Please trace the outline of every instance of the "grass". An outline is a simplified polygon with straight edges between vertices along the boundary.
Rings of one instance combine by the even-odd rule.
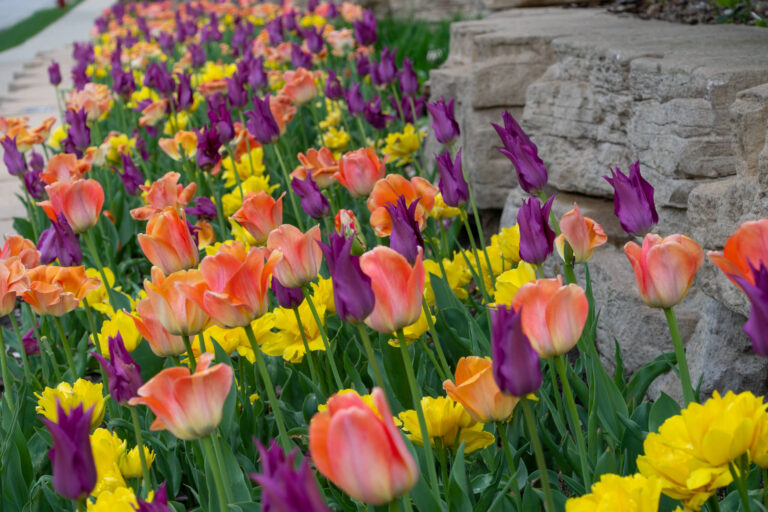
[[[427,80],[430,70],[438,67],[447,59],[450,36],[450,25],[453,20],[444,20],[432,23],[418,20],[404,20],[388,18],[378,20],[378,35],[377,50],[386,47],[397,47],[397,60],[399,66],[405,57],[409,57],[413,61],[415,69],[421,80]]]
[[[0,30],[0,52],[21,44],[41,31],[46,27],[68,12],[82,0],[71,0],[68,4],[66,8],[62,9],[58,7],[38,10],[28,17],[9,27]]]

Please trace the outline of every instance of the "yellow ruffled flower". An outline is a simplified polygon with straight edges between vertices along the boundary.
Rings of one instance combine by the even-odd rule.
[[[230,219],[230,224],[232,235],[234,240],[239,241],[243,243],[249,247],[257,245],[256,240],[246,229],[236,222]]]
[[[327,114],[325,119],[319,122],[319,127],[323,130],[329,130],[329,129],[340,125],[342,117],[342,111],[339,101],[330,100],[326,98],[325,103]]]
[[[302,28],[307,28],[313,26],[317,28],[322,27],[327,23],[326,19],[319,15],[313,14],[305,16],[300,19],[299,24]]]
[[[568,499],[566,503],[566,512],[657,512],[661,493],[661,481],[656,478],[647,478],[640,474],[636,474],[624,477],[613,474],[603,474],[599,482],[592,485],[591,493],[581,497]]]
[[[385,144],[381,152],[387,157],[387,161],[399,166],[407,165],[406,164],[414,161],[414,155],[418,152],[423,135],[421,132],[417,132],[412,124],[406,124],[402,132],[389,133],[386,137]]]
[[[519,226],[516,224],[510,227],[502,228],[499,233],[492,236],[491,239],[491,246],[499,248],[507,266],[509,266],[510,262],[517,263],[520,261],[519,251],[520,235]]]
[[[259,176],[251,176],[244,180],[241,185],[243,193],[263,191],[270,194],[280,186],[278,185],[270,185],[269,180],[269,175],[263,175]],[[229,217],[242,206],[242,197],[240,193],[240,187],[236,187],[230,193],[222,195],[222,204],[224,215]]]
[[[204,350],[200,351],[200,345],[199,336],[195,337],[192,344],[192,349],[195,354],[199,354],[203,352],[215,353],[213,340],[229,355],[236,351],[239,346],[249,344],[245,330],[241,328],[227,329],[214,324],[203,332],[204,341],[205,345]]]
[[[109,346],[108,341],[110,337],[115,337],[119,332],[127,351],[132,352],[138,346],[142,338],[131,315],[122,310],[114,314],[111,318],[103,322],[100,331],[97,335],[102,354],[109,360]],[[135,316],[137,313],[131,313]]]
[[[267,332],[259,341],[263,352],[272,356],[281,356],[287,361],[294,363],[301,362],[306,352],[299,327],[293,309],[276,308],[273,312],[274,325],[278,328],[278,332]],[[297,309],[300,317],[304,333],[306,337],[310,351],[325,350],[320,331],[308,305],[305,299]],[[325,313],[325,306],[321,304],[315,304],[318,315],[323,320]]]
[[[437,439],[445,447],[451,449],[461,443],[465,443],[465,453],[468,454],[491,445],[495,440],[495,436],[488,432],[483,431],[483,424],[475,422],[469,415],[462,405],[447,397],[424,397],[421,401],[421,405],[424,411],[427,429],[430,439],[434,445]],[[402,423],[405,434],[411,441],[418,445],[422,445],[423,441],[416,411],[411,409],[401,412],[398,416]]]
[[[463,258],[459,257],[452,260],[447,259],[443,259],[443,266],[444,266],[449,286],[458,299],[462,300],[468,298],[467,286],[472,278],[470,270]],[[434,274],[441,278],[443,278],[439,263],[433,260],[425,259],[423,263],[425,271],[425,297],[429,306],[435,305],[435,297],[431,282],[431,274]]]
[[[200,83],[227,78],[231,78],[237,70],[237,66],[234,64],[223,65],[212,61],[207,61],[198,75],[199,77]]]
[[[185,131],[189,123],[189,117],[186,111],[179,111],[181,112],[176,112],[175,116],[171,115],[164,125],[163,133],[166,135],[171,136],[180,131]]]
[[[275,325],[274,317],[272,313],[269,313],[251,322],[251,328],[253,329],[255,338],[260,345],[265,336],[272,334],[272,330]],[[250,341],[246,340],[246,343],[241,343],[237,348],[238,355],[245,358],[251,363],[255,363],[255,356]]]
[[[120,472],[124,478],[138,478],[142,477],[142,471],[138,445],[129,451],[125,451],[119,456],[118,465]],[[148,469],[150,469],[154,461],[156,456],[155,452],[144,446],[144,454]]]
[[[158,94],[155,90],[145,86],[142,87],[133,92],[131,96],[130,101],[127,106],[132,109],[137,107],[139,103],[146,99],[150,99],[154,102],[158,101],[160,98]],[[134,75],[135,79],[138,79],[136,83],[139,84],[143,82],[143,76],[136,77],[136,71],[134,71]]]
[[[127,487],[122,486],[116,488],[112,491],[108,490],[102,491],[97,497],[95,502],[87,501],[87,512],[134,512],[138,507],[138,503],[133,490]]]
[[[60,125],[54,129],[51,133],[47,142],[47,145],[54,149],[58,150],[61,149],[61,141],[67,136],[69,125]]]
[[[91,493],[92,496],[98,496],[107,491],[114,491],[121,487],[125,487],[126,483],[118,464],[120,457],[126,452],[126,442],[122,440],[115,434],[103,428],[97,428],[90,437],[91,445],[97,472],[97,483]]]
[[[104,152],[106,162],[112,165],[117,165],[122,166],[121,161],[121,157],[124,153],[130,155],[136,143],[135,139],[129,137],[125,134],[118,134],[110,137],[102,144],[101,148]]]
[[[57,399],[65,413],[82,404],[85,411],[93,407],[91,419],[91,428],[95,428],[102,423],[105,411],[105,398],[103,394],[103,384],[91,382],[81,378],[75,381],[74,386],[64,381],[54,388],[46,387],[41,394],[35,392],[38,402],[35,411],[53,422],[58,422]]]
[[[453,207],[449,206],[445,203],[441,193],[437,193],[434,199],[434,204],[432,209],[429,213],[429,216],[435,218],[435,219],[452,218],[459,216],[462,210],[457,207]]]
[[[525,284],[536,279],[535,270],[534,266],[526,262],[521,261],[516,268],[505,271],[498,276],[496,280],[496,286],[494,296],[494,300],[496,304],[511,305],[513,299],[518,290]]]
[[[335,157],[337,152],[345,151],[350,141],[350,135],[342,128],[338,128],[332,127],[322,134],[322,144],[327,147],[333,152]]]
[[[86,276],[90,278],[98,278],[101,282],[100,286],[86,295],[85,299],[90,307],[97,311],[110,317],[115,313],[109,302],[109,298],[107,290],[104,284],[99,271],[94,268],[86,268]],[[110,287],[114,286],[115,280],[114,275],[109,267],[104,267],[103,270]]]
[[[317,282],[311,283],[312,295],[313,302],[316,306],[323,305],[325,308],[327,314],[336,314],[335,304],[333,296],[333,286],[331,278],[326,279],[319,275]]]
[[[251,148],[250,154],[242,155],[240,159],[236,163],[236,171],[241,183],[253,176],[263,176],[265,169],[263,161],[264,152],[262,147]],[[222,173],[227,188],[236,187],[237,181],[233,167],[232,158],[228,157],[221,160],[224,171]]]
[[[484,252],[478,247],[478,254],[480,262],[480,268],[486,289],[492,294],[494,289],[495,278],[503,272],[504,268],[504,259],[500,248],[489,244],[485,249],[491,264],[491,270],[493,275],[491,276],[488,270],[488,266]],[[461,254],[456,255],[455,258],[460,258],[466,263],[467,259],[473,269],[477,272],[477,267],[474,254],[472,250],[465,250],[466,261]]]

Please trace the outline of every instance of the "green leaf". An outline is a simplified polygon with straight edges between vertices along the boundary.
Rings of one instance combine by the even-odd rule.
[[[616,473],[618,472],[616,456],[612,450],[607,449],[598,457],[593,476],[593,481],[598,481],[601,475],[609,473]]]
[[[657,432],[659,427],[669,418],[680,413],[681,407],[677,402],[668,395],[662,392],[660,396],[653,404],[650,410],[648,424],[648,432]]]
[[[589,362],[598,399],[596,402],[599,424],[610,436],[617,443],[622,439],[623,435],[624,426],[617,416],[628,417],[629,415],[628,409],[623,397],[613,380],[605,370],[599,359],[593,358],[589,358]]]
[[[665,353],[640,367],[632,376],[624,391],[625,401],[632,405],[641,403],[651,383],[661,375],[674,368],[676,359],[674,353]]]
[[[466,473],[466,468],[464,460],[464,454],[465,444],[462,442],[457,452],[453,462],[449,479],[448,492],[448,507],[449,512],[472,512],[471,495]]]

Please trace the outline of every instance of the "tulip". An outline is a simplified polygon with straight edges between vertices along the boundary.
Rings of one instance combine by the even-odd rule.
[[[180,161],[184,158],[189,159],[195,157],[197,150],[198,140],[196,132],[192,131],[185,131],[181,130],[176,132],[172,138],[161,138],[158,142],[159,147],[171,158],[176,161]]]
[[[745,325],[744,330],[752,340],[752,347],[756,354],[764,357],[768,357],[768,269],[765,264],[761,262],[759,268],[753,268],[751,280],[737,276],[732,277],[740,286],[751,302],[751,306],[749,318]]]
[[[399,74],[399,76],[402,93],[407,96],[414,96],[418,92],[419,84],[418,77],[413,68],[413,63],[409,57],[405,57],[402,64],[402,68]]]
[[[142,337],[146,339],[152,351],[157,355],[161,357],[176,356],[185,352],[185,346],[183,340],[180,336],[170,334],[160,322],[157,317],[151,301],[147,298],[139,301],[136,306],[137,315],[132,317],[136,327]]]
[[[633,268],[639,292],[646,303],[651,307],[670,308],[683,300],[697,272],[703,264],[703,251],[697,243],[684,235],[674,234],[663,239],[655,234],[647,234],[643,241],[642,248],[633,242],[628,242],[623,249]]]
[[[360,90],[360,83],[355,83],[347,90],[345,90],[343,94],[346,101],[349,113],[353,116],[357,116],[365,111],[366,104],[364,98]]]
[[[253,99],[254,110],[244,111],[248,118],[246,125],[250,133],[262,144],[270,144],[276,141],[280,134],[280,129],[271,109],[270,94],[267,94],[263,100],[259,99],[256,94]]]
[[[589,307],[584,290],[575,284],[562,285],[562,278],[542,279],[524,284],[518,291],[511,304],[515,311],[520,312],[522,329],[533,347],[541,357],[547,358],[566,353],[577,343],[586,323]]]
[[[371,278],[362,271],[360,263],[360,257],[351,253],[355,238],[351,236],[342,235],[332,231],[329,235],[329,244],[319,243],[323,251],[333,283],[334,306],[339,317],[346,322],[361,322],[367,318],[374,308],[375,298],[371,283]]]
[[[179,209],[185,206],[191,200],[195,193],[197,185],[193,182],[185,187],[178,183],[181,174],[174,172],[168,172],[164,176],[157,180],[149,187],[143,186],[139,187],[146,192],[146,198],[147,206],[142,207],[131,210],[130,215],[137,220],[146,220],[156,213],[160,212],[168,207]]]
[[[221,138],[215,126],[209,125],[204,127],[202,131],[195,130],[197,137],[197,141],[196,160],[199,167],[205,172],[210,172],[221,160],[221,156],[219,152],[221,145]]]
[[[61,83],[62,79],[60,67],[57,61],[52,60],[50,65],[47,69],[49,78],[49,81],[52,85],[57,86]]]
[[[306,154],[300,153],[296,156],[302,164],[291,173],[291,177],[305,179],[309,174],[320,189],[325,189],[332,185],[336,180],[335,175],[339,169],[339,165],[332,153],[326,146],[318,150],[310,148]]]
[[[39,265],[41,255],[33,242],[18,235],[8,235],[0,251],[0,259],[7,259],[13,257],[18,257],[26,268],[33,268]]]
[[[320,219],[330,213],[330,205],[328,200],[321,192],[317,184],[310,175],[304,179],[294,178],[291,181],[291,189],[301,200],[302,209],[311,217],[315,219]]]
[[[531,195],[543,189],[547,182],[548,178],[546,167],[538,155],[537,147],[525,133],[509,112],[505,111],[502,115],[504,127],[492,123],[505,147],[498,150],[510,159],[514,165],[521,188]]]
[[[496,383],[503,392],[518,397],[523,397],[538,390],[542,382],[542,375],[539,363],[539,354],[533,347],[523,331],[522,322],[522,313],[506,306],[499,306],[491,311],[492,329],[491,351],[492,355],[492,371]]]
[[[119,331],[116,336],[109,338],[109,360],[98,353],[91,352],[103,369],[108,378],[109,395],[118,403],[124,404],[137,395],[138,390],[144,383],[140,373],[140,367],[134,360],[126,348]]]
[[[15,306],[17,296],[27,291],[30,286],[30,282],[29,278],[26,274],[26,269],[20,258],[9,258],[11,259],[0,260],[0,316],[6,316],[12,313]]]
[[[768,218],[760,220],[744,222],[726,242],[722,252],[711,252],[707,254],[710,260],[722,270],[724,274],[736,284],[740,286],[740,281],[744,280],[753,285],[757,283],[753,280],[756,276],[752,269],[764,264],[768,265]]]
[[[66,413],[57,402],[58,420],[54,422],[46,418],[42,419],[49,431],[54,445],[48,453],[52,463],[53,473],[53,488],[60,495],[71,500],[80,500],[86,498],[96,485],[97,474],[90,441],[90,425],[93,407],[84,412],[82,404]]]
[[[658,222],[658,216],[654,201],[654,189],[641,175],[638,161],[630,166],[629,178],[617,167],[615,171],[611,170],[611,177],[603,176],[614,187],[614,213],[618,218],[622,227],[627,233],[637,236],[641,236],[651,230]]]
[[[355,38],[360,46],[369,46],[373,44],[377,41],[377,19],[370,10],[366,9],[363,13],[362,18],[354,22]]]
[[[71,182],[57,182],[51,185],[47,185],[45,188],[50,200],[38,203],[52,221],[58,220],[58,214],[62,213],[75,234],[82,233],[97,224],[104,202],[104,190],[98,181],[91,179],[78,179]]]
[[[100,279],[87,277],[84,267],[39,266],[26,272],[30,282],[30,289],[22,294],[22,299],[29,304],[38,315],[47,315],[62,316],[78,307],[82,299],[90,292],[97,289],[102,285]]]
[[[445,203],[449,206],[458,207],[464,204],[469,198],[469,188],[463,174],[461,155],[461,149],[459,149],[454,160],[452,162],[450,149],[443,153],[435,156],[440,175],[439,188]]]
[[[414,216],[421,230],[425,228],[427,215],[432,210],[438,189],[426,180],[420,177],[414,177],[410,181],[398,174],[391,174],[376,183],[366,203],[368,208],[371,213],[370,222],[377,236],[389,236],[392,229],[392,219],[386,208],[387,203],[395,204],[400,196],[404,196],[408,206],[418,199],[418,205],[415,210]]]
[[[82,251],[77,237],[69,226],[66,219],[61,212],[58,216],[58,221],[52,221],[51,226],[42,232],[38,241],[39,255],[39,261],[44,264],[48,264],[58,259],[60,265],[65,266],[73,266],[81,264],[83,258]]]
[[[376,130],[382,130],[386,128],[387,123],[395,119],[394,116],[387,114],[382,111],[381,101],[381,97],[376,97],[373,101],[365,105],[363,114],[366,121]]]
[[[389,247],[378,246],[360,257],[361,271],[370,278],[376,304],[371,314],[365,319],[365,323],[376,331],[389,334],[416,322],[421,314],[425,277],[425,273],[420,250],[412,267],[405,257]]]
[[[167,489],[167,483],[164,481],[159,487],[155,493],[151,501],[146,501],[140,497],[137,499],[136,512],[169,512],[173,510],[168,506]]]
[[[396,58],[396,48],[392,50],[385,46],[381,52],[379,65],[372,65],[371,70],[371,81],[378,86],[385,86],[395,81],[397,77]]]
[[[42,171],[38,170],[33,170],[26,173],[23,177],[24,184],[27,191],[32,198],[39,201],[43,199],[45,194],[44,186],[45,185],[41,178]]]
[[[13,176],[21,176],[25,174],[27,170],[27,164],[22,153],[18,149],[16,143],[16,138],[11,138],[8,136],[0,138],[0,143],[4,150],[3,160],[9,173]]]
[[[153,267],[151,273],[151,280],[144,280],[144,286],[148,300],[158,320],[170,334],[182,336],[191,336],[202,331],[208,326],[210,319],[206,312],[198,305],[179,290],[179,285],[196,286],[205,281],[199,270],[176,271],[166,277],[159,268]]]
[[[427,103],[427,108],[433,120],[432,126],[435,137],[439,142],[445,145],[451,145],[460,134],[459,126],[454,117],[454,99],[452,98],[446,103],[442,96],[439,100],[433,103]]]
[[[524,200],[517,215],[517,223],[520,227],[520,255],[521,259],[534,265],[541,265],[552,252],[555,234],[549,225],[549,216],[554,196],[552,196],[543,206],[539,200],[534,197]]]
[[[215,205],[210,198],[203,196],[199,196],[194,199],[194,206],[185,208],[185,215],[192,215],[198,218],[208,219],[212,219],[216,217],[217,213]]]
[[[210,367],[214,357],[211,353],[203,353],[198,360],[195,372],[191,373],[187,367],[176,367],[164,369],[138,389],[138,395],[129,401],[130,406],[142,404],[150,408],[156,417],[149,430],[168,430],[176,437],[183,440],[192,440],[202,438],[213,432],[221,422],[224,403],[233,382],[233,369],[222,362]]]
[[[141,186],[144,182],[144,176],[138,168],[129,154],[122,154],[121,159],[123,167],[123,171],[120,175],[125,191],[130,195],[137,195],[141,190]]]
[[[139,234],[137,238],[142,251],[152,264],[160,268],[164,273],[168,274],[193,267],[199,262],[199,252],[196,244],[190,232],[183,214],[179,214],[177,210],[169,206],[165,210],[152,216],[146,226],[146,234]]]
[[[395,204],[390,203],[385,206],[390,215],[392,223],[392,228],[390,236],[390,247],[407,258],[409,263],[413,263],[418,255],[424,248],[424,243],[419,225],[415,218],[415,212],[419,202],[419,199],[412,202],[410,207],[406,206],[406,201],[404,196],[400,196]]]
[[[365,53],[361,53],[355,56],[355,66],[358,77],[363,78],[369,75],[371,67],[370,59]]]
[[[279,258],[279,254],[269,254],[264,248],[252,248],[248,251],[242,242],[236,241],[229,245],[223,245],[216,254],[205,257],[199,266],[203,280],[192,284],[179,283],[177,287],[185,296],[199,306],[219,325],[226,328],[244,327],[267,312],[269,304],[267,295],[272,271]]]
[[[277,254],[278,261],[274,268],[274,274],[284,287],[291,288],[301,287],[315,279],[322,263],[322,251],[318,243],[321,239],[320,229],[317,224],[304,234],[293,225],[284,224],[269,233],[266,247]]]
[[[455,377],[455,383],[449,379],[443,382],[443,387],[449,397],[463,405],[471,417],[479,423],[504,422],[510,419],[519,399],[518,397],[504,394],[495,381],[491,360],[475,356],[461,357],[457,365]]]
[[[333,70],[328,70],[328,75],[325,82],[324,93],[327,98],[333,100],[337,100],[343,98],[343,88],[341,83],[335,71]]]
[[[279,307],[287,309],[294,309],[300,306],[304,300],[304,293],[302,288],[288,288],[282,285],[276,277],[272,277],[271,283],[271,287]]]
[[[291,63],[294,68],[299,69],[312,69],[312,54],[302,50],[301,46],[295,43],[291,43]]]
[[[356,500],[375,505],[383,505],[410,491],[418,479],[418,467],[395,425],[383,391],[379,388],[374,388],[372,395],[376,412],[363,402],[359,395],[353,393],[337,394],[328,400],[328,408],[312,417],[309,428],[310,453],[318,471]]]
[[[266,29],[269,37],[269,41],[272,46],[276,46],[283,42],[283,23],[281,17],[276,17],[266,23]]]
[[[338,182],[347,189],[352,196],[356,198],[364,197],[370,194],[374,187],[377,181],[385,177],[386,171],[384,162],[380,161],[373,148],[362,148],[343,155],[339,163],[339,169],[335,176]]]
[[[92,155],[79,159],[73,154],[64,153],[55,155],[50,158],[45,166],[45,170],[41,174],[41,179],[47,184],[53,184],[59,181],[66,182],[70,182],[84,177],[85,173],[90,170],[92,162]]]
[[[561,257],[565,260],[565,242],[567,241],[573,253],[575,263],[584,263],[590,259],[595,248],[606,243],[607,238],[601,225],[596,223],[593,219],[584,217],[574,202],[574,208],[561,217],[559,224],[562,233],[555,240],[555,245]]]
[[[241,224],[256,241],[257,244],[261,245],[265,243],[270,233],[280,225],[282,221],[283,208],[282,201],[283,194],[276,200],[263,191],[247,193],[242,205],[230,218]]]

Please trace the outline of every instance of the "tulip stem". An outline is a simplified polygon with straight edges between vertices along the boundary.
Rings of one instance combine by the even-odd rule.
[[[450,378],[452,373],[442,348],[434,322],[432,318],[431,312],[425,297],[422,297],[422,307],[427,320],[428,328],[434,344],[443,372],[446,377],[444,378]]]
[[[237,168],[237,164],[235,160],[235,148],[230,146],[229,151],[229,155],[231,163],[232,163],[233,173],[239,193],[240,193],[241,201],[244,200],[245,194],[242,187],[242,181],[239,175],[239,172]],[[253,175],[253,169],[251,164],[251,175]]]
[[[271,144],[278,159],[283,175],[285,182],[286,191],[289,197],[297,224],[300,230],[304,231],[303,224],[299,209],[296,200],[296,196],[291,187],[291,179],[287,170],[278,142]]]
[[[372,368],[376,385],[385,391],[383,375],[375,356],[371,341],[364,323],[356,323],[357,328],[363,345]]]
[[[568,378],[564,359],[565,355],[554,356],[554,364],[559,375],[565,397],[566,407],[569,417],[571,429],[577,444],[579,455],[583,482],[586,490],[590,489],[591,481],[589,464],[587,458],[587,452],[583,432],[571,387]]]
[[[142,496],[146,495],[147,490],[152,487],[152,484],[146,459],[144,449],[143,439],[140,426],[138,413],[135,407],[129,406],[138,450],[142,473]]]
[[[189,336],[185,334],[182,334],[182,339],[185,346],[190,365],[190,369],[194,372],[196,368],[196,359],[194,354],[192,348]],[[201,347],[202,350],[205,347]]]
[[[535,457],[541,478],[542,488],[545,500],[545,512],[555,512],[554,504],[549,483],[549,477],[543,450],[536,428],[535,421],[528,399],[523,396],[520,400],[530,438],[534,448]]]
[[[10,373],[8,367],[5,340],[4,335],[0,326],[0,365],[2,373],[2,377],[4,390],[3,394],[8,404],[9,408],[12,413],[15,409],[13,402],[13,383],[10,377]]]
[[[30,364],[27,356],[23,341],[23,336],[12,311],[8,316],[18,340],[19,346],[19,350],[22,361],[25,377],[33,383],[38,389],[42,389],[42,386],[31,370]]]
[[[219,467],[220,473],[224,486],[227,502],[233,501],[233,499],[229,477],[225,469],[225,465],[216,431],[211,433],[211,442],[216,460]]]
[[[85,231],[84,236],[87,248],[97,267],[102,280],[102,283],[106,290],[110,305],[115,313],[117,312],[117,305],[114,299],[112,290],[106,275],[100,258],[93,239],[92,229]]]
[[[97,350],[99,355],[104,355],[97,335],[95,323],[91,310],[91,308],[86,298],[83,298],[83,303],[92,337],[92,340]],[[99,369],[102,380],[103,383],[107,383],[107,377],[103,367],[99,364]],[[111,415],[116,416],[117,411],[115,402],[111,401],[109,403]]]
[[[299,313],[297,308],[293,308],[294,313],[298,327],[300,332],[306,355],[309,364],[312,381],[320,385],[322,384],[319,375],[314,357],[314,356],[311,352],[307,339],[306,333]]]
[[[511,486],[513,494],[513,498],[518,510],[522,510],[522,503],[518,484],[517,480],[514,476],[517,472],[515,467],[514,460],[510,447],[507,434],[507,423],[497,422],[497,428],[502,445],[507,464],[509,466],[510,474],[514,477],[511,480]]]
[[[198,439],[202,448],[214,481],[216,488],[220,512],[227,512],[228,506],[226,495],[221,472],[223,468],[219,467],[218,461],[214,453],[212,436],[213,434],[209,436]]]
[[[721,512],[716,494],[713,494],[707,502],[708,506],[708,510],[711,512]]]
[[[279,403],[260,348],[257,343],[255,335],[252,327],[249,323],[244,328],[254,353],[255,361],[265,388],[269,401],[274,413],[279,433],[281,444],[286,451],[290,450],[291,444],[283,419],[282,412],[279,407]]]
[[[737,489],[744,512],[751,512],[750,499],[748,493],[748,486],[747,481],[749,474],[749,463],[745,465],[739,462],[738,467],[735,462],[729,462],[729,469]]]
[[[486,302],[490,302],[490,296],[486,288],[483,273],[475,239],[468,221],[468,217],[464,211],[460,215],[468,236],[477,267],[478,282],[477,284],[480,289],[484,299]]]
[[[223,240],[227,239],[227,233],[224,222],[223,204],[222,203],[221,194],[216,190],[212,181],[207,173],[201,169],[200,170],[202,175],[215,200],[215,206],[217,210],[217,218],[222,239]],[[236,169],[234,174],[237,174]]]
[[[321,335],[331,368],[335,383],[338,389],[343,389],[343,383],[340,377],[335,361],[332,349],[324,326],[318,314],[316,309],[308,287],[305,287],[303,291],[308,305],[316,323]]]
[[[413,364],[402,327],[396,332],[411,394],[413,406],[417,414],[424,450],[426,457],[427,471],[429,478],[431,489],[437,502],[440,503],[439,492],[439,487],[430,438],[421,402],[421,398],[413,368]]]
[[[53,316],[60,337],[67,361],[72,373],[72,377],[73,381],[78,377],[76,369],[68,339],[65,333],[59,316]]]
[[[685,351],[674,311],[672,307],[664,308],[665,314],[671,335],[674,347],[679,370],[680,377],[684,402],[684,406],[696,401],[694,391],[691,382]]]

